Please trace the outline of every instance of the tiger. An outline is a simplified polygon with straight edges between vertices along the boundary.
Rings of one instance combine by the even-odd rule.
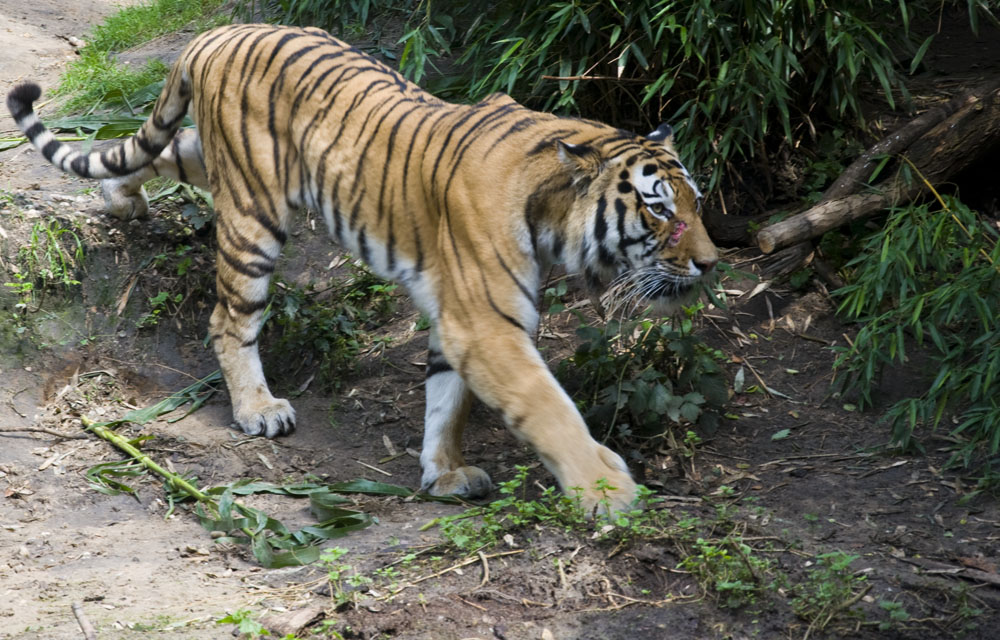
[[[217,302],[209,320],[209,335],[230,395],[234,422],[244,433],[271,438],[291,433],[297,420],[289,401],[272,396],[263,371],[257,345],[271,277],[296,212],[307,208],[321,214],[333,240],[369,265],[377,275],[400,284],[430,321],[426,370],[421,490],[437,496],[485,497],[493,487],[489,474],[464,460],[461,443],[473,396],[498,412],[514,437],[529,444],[566,494],[578,494],[585,508],[619,511],[633,508],[638,489],[622,457],[594,439],[577,407],[549,370],[535,345],[542,277],[558,263],[596,293],[612,287],[633,304],[668,312],[693,297],[714,273],[719,255],[701,220],[702,195],[675,150],[672,127],[665,124],[644,136],[594,121],[530,110],[505,94],[492,94],[476,104],[452,104],[431,95],[388,66],[319,29],[239,23],[209,30],[190,41],[174,65],[148,118],[134,135],[107,149],[84,153],[56,139],[32,109],[42,90],[35,82],[13,87],[6,102],[19,127],[44,157],[64,172],[103,181],[110,212],[121,218],[142,217],[149,208],[141,184],[154,175],[166,175],[211,191],[215,213]],[[196,127],[181,128],[188,114]]]

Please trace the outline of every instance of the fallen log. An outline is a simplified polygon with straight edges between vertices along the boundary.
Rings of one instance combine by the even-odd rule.
[[[758,246],[765,253],[771,253],[782,248],[817,237],[832,229],[854,220],[869,216],[879,211],[908,202],[922,193],[929,184],[940,184],[972,164],[993,147],[1000,144],[1000,86],[992,82],[991,90],[983,95],[969,97],[959,109],[911,143],[902,155],[920,173],[909,181],[904,180],[902,172],[881,182],[869,191],[823,201],[807,210],[763,229],[757,235]]]
[[[965,92],[944,103],[931,108],[884,138],[864,152],[847,168],[823,194],[821,202],[835,199],[855,193],[865,187],[876,165],[883,157],[900,153],[928,131],[963,107],[996,90],[1000,84],[1000,78]]]

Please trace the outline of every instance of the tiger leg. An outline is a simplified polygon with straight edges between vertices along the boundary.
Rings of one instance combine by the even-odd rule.
[[[288,400],[274,398],[269,390],[262,370],[257,341],[268,294],[268,285],[283,243],[270,229],[252,216],[242,216],[229,204],[216,197],[218,254],[217,259],[217,291],[219,300],[210,319],[210,336],[232,400],[234,420],[242,431],[250,435],[262,435],[270,438],[289,433],[295,428],[295,413]]]
[[[636,486],[623,459],[617,454],[594,440],[572,400],[554,378],[526,332],[502,321],[467,327],[460,321],[442,316],[440,331],[445,355],[451,363],[461,363],[460,372],[476,395],[488,405],[501,411],[508,427],[515,436],[531,445],[567,494],[581,491],[582,504],[587,510],[608,508],[612,511],[628,510],[636,495]],[[607,489],[597,486],[603,480]]]
[[[149,205],[144,183],[157,176],[163,176],[207,190],[209,188],[200,138],[195,128],[179,129],[171,142],[152,163],[134,173],[119,177],[102,180],[101,185],[107,212],[119,220],[128,220],[148,217]]]
[[[432,327],[429,340],[429,352],[426,379],[426,402],[423,446],[420,460],[423,471],[421,489],[431,494],[439,496],[456,494],[464,497],[475,498],[485,496],[493,486],[489,477],[481,468],[465,465],[461,450],[461,439],[471,404],[472,395],[463,379],[448,363],[441,352],[437,329]]]

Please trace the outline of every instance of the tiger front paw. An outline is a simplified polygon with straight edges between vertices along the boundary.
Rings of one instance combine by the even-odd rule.
[[[596,462],[586,470],[585,477],[564,486],[581,488],[581,505],[588,514],[604,514],[608,515],[618,512],[630,511],[635,508],[638,489],[622,457],[606,447],[599,445],[596,452]]]
[[[492,490],[492,483],[488,474],[478,467],[472,466],[464,466],[445,472],[434,478],[425,478],[421,489],[434,496],[445,496],[454,495],[471,499],[485,497]]]
[[[261,436],[272,438],[290,434],[295,429],[295,411],[289,402],[283,399],[272,398],[268,402],[263,401],[254,403],[235,412],[234,418],[241,431],[248,435]]]

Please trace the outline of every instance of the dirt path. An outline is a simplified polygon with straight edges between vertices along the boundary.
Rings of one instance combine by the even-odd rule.
[[[230,567],[196,551],[190,552],[178,540],[205,541],[188,518],[163,519],[162,503],[152,490],[136,500],[125,496],[104,498],[90,490],[78,471],[100,459],[117,457],[99,443],[85,440],[62,440],[31,433],[6,434],[0,438],[0,481],[6,489],[0,504],[0,638],[78,638],[82,635],[69,605],[80,601],[104,638],[146,637],[144,633],[127,631],[129,627],[160,628],[168,624],[193,620],[209,621],[247,601],[241,580],[250,577],[250,566]],[[118,0],[35,0],[23,3],[3,3],[0,15],[0,94],[22,79],[33,79],[50,89],[74,52],[66,36],[85,37],[91,25],[115,9]],[[24,349],[4,349],[0,357],[0,424],[5,428],[38,426],[53,385],[65,384],[88,354],[66,347],[40,351],[23,344]],[[83,185],[56,172],[30,148],[24,146],[0,155],[0,188],[25,197],[28,220],[54,210],[69,216],[88,217],[100,212],[100,198],[81,193]],[[17,222],[7,209],[0,223],[5,232],[4,259],[14,255]],[[163,637],[188,637],[201,626],[197,621]],[[4,108],[0,114],[0,130],[12,130],[14,124]],[[221,429],[210,432],[221,440],[228,435]],[[219,637],[219,628],[198,637]],[[66,329],[52,328],[55,338]]]
[[[33,224],[53,218],[79,231],[87,252],[84,284],[66,296],[51,296],[31,316],[31,341],[18,337],[9,298],[0,298],[5,325],[0,336],[0,450],[0,639],[76,639],[83,637],[70,605],[79,601],[102,638],[206,639],[231,637],[233,626],[214,623],[225,613],[246,607],[259,614],[319,605],[344,637],[442,640],[472,638],[522,639],[809,638],[994,638],[1000,607],[995,579],[1000,548],[1000,511],[989,495],[960,501],[971,489],[968,478],[940,471],[947,454],[932,446],[927,457],[892,456],[876,448],[888,438],[875,414],[860,414],[828,392],[833,345],[849,330],[833,318],[829,298],[822,293],[741,296],[730,314],[715,313],[701,333],[728,356],[729,376],[744,362],[787,398],[747,392],[733,396],[725,423],[688,458],[666,448],[648,455],[643,480],[667,496],[675,516],[734,524],[755,554],[789,577],[788,583],[767,586],[756,603],[732,610],[701,590],[670,544],[658,539],[616,549],[546,528],[521,530],[495,551],[519,552],[472,564],[459,571],[443,571],[463,558],[420,559],[398,577],[381,579],[353,605],[335,612],[321,569],[262,570],[242,549],[218,546],[183,507],[169,516],[162,486],[151,478],[129,480],[138,496],[101,494],[88,487],[87,469],[121,457],[104,442],[9,429],[41,427],[76,437],[80,414],[103,419],[155,401],[215,369],[214,359],[202,346],[211,295],[198,278],[181,279],[169,259],[165,270],[154,258],[188,247],[202,278],[211,279],[210,263],[200,248],[211,240],[177,233],[181,226],[164,214],[140,225],[107,220],[91,185],[60,175],[26,147],[0,153],[0,187],[10,201],[0,207],[0,272],[5,282]],[[420,468],[409,454],[387,460],[386,439],[398,452],[420,448],[424,333],[413,329],[418,314],[401,302],[378,333],[391,339],[385,351],[370,349],[338,394],[306,384],[312,362],[284,363],[285,390],[305,389],[294,400],[300,422],[295,435],[275,442],[246,438],[227,428],[230,408],[224,392],[180,423],[157,422],[125,432],[154,436],[145,450],[208,487],[254,476],[278,482],[314,474],[333,481],[364,477],[416,488]],[[50,88],[73,50],[59,35],[79,36],[112,5],[99,0],[41,0],[0,16],[0,93],[27,76]],[[335,542],[350,551],[344,561],[367,574],[439,540],[421,525],[458,508],[383,498],[359,498],[359,506],[378,518],[378,524]],[[837,549],[859,557],[851,566],[869,589],[823,632],[792,614],[790,602],[820,555]],[[532,465],[531,482],[553,481],[488,411],[475,409],[466,457],[503,482],[516,464]],[[292,284],[326,277],[337,252],[306,223],[288,248],[282,276]],[[186,293],[185,303],[152,328],[138,329],[135,321],[161,287]],[[292,525],[309,522],[308,509],[295,501],[267,498],[253,503]],[[572,323],[567,319],[542,345],[553,360],[573,349]],[[891,372],[901,391],[919,371]],[[382,599],[390,589],[409,584],[396,598]],[[4,111],[0,131],[13,126]],[[441,575],[415,584],[415,576]]]

